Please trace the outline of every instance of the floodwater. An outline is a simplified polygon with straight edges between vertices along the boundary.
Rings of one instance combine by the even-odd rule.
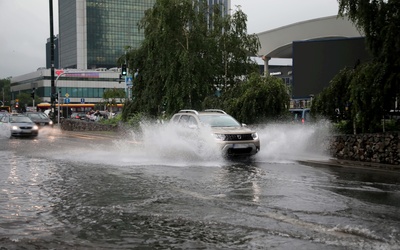
[[[248,159],[229,160],[222,158],[212,143],[206,139],[210,131],[203,131],[198,135],[188,135],[188,131],[164,125],[143,123],[141,137],[134,131],[128,131],[121,139],[94,135],[61,132],[57,130],[41,130],[39,137],[35,139],[10,139],[0,134],[0,249],[400,249],[400,174],[350,168],[312,167],[299,164],[297,160],[327,160],[324,150],[323,138],[329,134],[329,125],[322,123],[312,126],[296,126],[277,124],[261,126],[258,130],[261,141],[261,151],[255,157]]]

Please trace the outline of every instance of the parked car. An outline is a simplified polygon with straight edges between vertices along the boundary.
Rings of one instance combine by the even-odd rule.
[[[74,119],[85,120],[86,118],[86,114],[84,113],[75,112],[71,114],[71,118]]]
[[[45,113],[41,112],[25,112],[25,115],[29,117],[35,124],[41,128],[45,126],[53,127],[53,122]]]
[[[4,116],[9,114],[8,111],[2,110],[0,110],[0,119]]]
[[[198,128],[202,126],[210,126],[216,141],[219,145],[222,151],[225,156],[248,156],[255,155],[260,149],[260,141],[257,132],[246,127],[246,125],[242,124],[222,110],[214,109],[208,109],[200,112],[195,110],[181,110],[172,116],[171,120],[172,122],[193,128]]]
[[[28,116],[20,114],[10,114],[2,117],[0,121],[1,126],[3,130],[8,131],[9,131],[9,136],[12,137],[24,137],[22,136],[29,137],[37,137],[39,132],[39,128]]]
[[[299,123],[304,124],[310,122],[311,118],[310,113],[310,109],[308,108],[291,108],[293,109],[289,109],[289,111],[291,115],[291,121],[294,123]]]

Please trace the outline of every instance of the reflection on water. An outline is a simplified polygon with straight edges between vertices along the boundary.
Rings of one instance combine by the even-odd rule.
[[[284,126],[271,125],[258,129],[262,142],[261,152],[254,157],[246,159],[224,159],[213,147],[213,142],[202,138],[210,132],[200,130],[199,134],[183,136],[192,131],[180,130],[168,126],[144,124],[143,135],[131,130],[123,139],[108,141],[73,138],[63,139],[62,135],[50,134],[50,138],[40,137],[36,140],[4,140],[0,144],[0,181],[0,246],[26,248],[32,247],[54,249],[311,249],[398,249],[400,234],[397,199],[399,191],[399,184],[394,177],[386,183],[385,177],[371,176],[359,170],[350,170],[312,167],[296,164],[296,159],[325,157],[319,149],[328,128],[323,125],[316,127]]]

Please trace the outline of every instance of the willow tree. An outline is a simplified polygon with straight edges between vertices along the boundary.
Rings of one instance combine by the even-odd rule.
[[[232,16],[222,12],[223,8],[217,5],[209,6],[206,1],[178,0],[157,0],[153,7],[146,12],[138,27],[144,31],[144,39],[140,48],[130,51],[127,56],[131,70],[138,72],[132,91],[133,98],[125,112],[144,112],[154,116],[162,110],[171,113],[183,108],[201,109],[203,100],[208,96],[213,95],[216,89],[231,87],[241,80],[241,76],[257,70],[257,66],[249,59],[249,55],[255,55],[260,46],[257,35],[247,35],[246,16],[239,8]]]
[[[367,45],[373,56],[373,61],[358,68],[350,84],[349,88],[351,95],[350,99],[353,104],[353,115],[359,115],[364,114],[369,118],[364,121],[366,130],[371,132],[387,110],[394,109],[395,100],[400,96],[400,16],[400,1],[396,0],[338,0],[339,4],[339,15],[348,17],[358,28],[365,35]],[[368,95],[361,93],[368,90]]]
[[[251,124],[269,121],[274,121],[277,119],[282,118],[287,112],[290,100],[288,88],[282,79],[273,76],[263,77],[258,73],[251,73],[248,80],[229,89],[225,96],[223,97],[224,101],[223,108],[229,113],[242,122]]]

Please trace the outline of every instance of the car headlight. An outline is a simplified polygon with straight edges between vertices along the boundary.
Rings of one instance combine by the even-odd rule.
[[[53,121],[49,121],[49,125],[53,125]]]
[[[17,126],[12,126],[12,128],[10,129],[14,130],[18,130],[20,128]]]
[[[219,134],[215,133],[214,136],[217,140],[219,140],[224,141],[226,138],[225,134]]]
[[[252,133],[252,137],[255,141],[256,140],[258,139],[258,134],[255,132],[256,133]]]
[[[32,130],[38,130],[39,129],[37,125],[34,125],[32,128]]]

